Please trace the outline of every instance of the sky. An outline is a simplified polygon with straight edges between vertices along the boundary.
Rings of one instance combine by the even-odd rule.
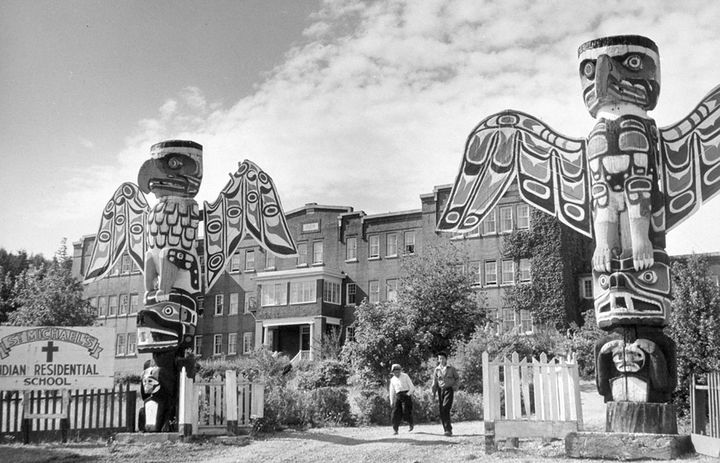
[[[204,176],[197,202],[213,201],[243,159],[252,160],[273,178],[286,212],[308,203],[350,206],[370,214],[421,208],[419,195],[454,181],[468,135],[479,121],[502,109],[516,109],[536,116],[564,135],[585,138],[595,123],[582,103],[576,48],[589,39],[618,34],[643,34],[658,43],[661,62],[661,92],[657,108],[650,113],[660,127],[672,125],[687,115],[720,80],[720,31],[720,1],[566,1],[394,0],[370,2],[333,0],[143,1],[80,0],[50,1],[3,0],[0,4],[0,139],[3,146],[0,171],[0,248],[52,256],[65,237],[69,244],[97,231],[103,206],[123,181],[137,182],[137,173],[152,144],[168,139],[191,139],[204,145]],[[667,235],[667,250],[672,254],[720,251],[720,198],[716,197]]]

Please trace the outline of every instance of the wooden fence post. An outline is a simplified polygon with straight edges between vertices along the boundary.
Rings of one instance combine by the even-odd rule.
[[[198,402],[194,398],[194,393],[193,380],[187,377],[186,368],[182,367],[179,380],[179,395],[178,418],[178,430],[181,436],[189,436],[193,434],[193,424],[197,425],[197,408],[192,407]],[[193,420],[193,415],[196,418]]]
[[[254,419],[260,418],[264,417],[264,383],[257,383],[253,382],[251,385],[251,391],[252,399],[250,411],[250,417]]]
[[[225,383],[226,411],[226,424],[228,433],[231,435],[237,434],[238,426],[238,412],[237,389],[237,373],[233,370],[227,370],[225,373],[226,378]]]
[[[137,391],[131,391],[129,382],[126,386],[126,432],[135,432],[136,428],[136,413]]]

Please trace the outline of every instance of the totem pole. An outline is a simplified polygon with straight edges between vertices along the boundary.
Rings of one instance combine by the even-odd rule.
[[[557,218],[564,224],[596,241],[592,260],[596,318],[599,327],[609,333],[596,344],[596,380],[598,390],[608,404],[608,431],[665,433],[676,429],[674,412],[669,404],[677,380],[675,343],[663,333],[670,311],[670,269],[665,247],[665,234],[720,191],[720,86],[713,89],[683,121],[660,130],[646,112],[655,108],[661,87],[658,47],[646,37],[628,35],[601,38],[584,43],[578,50],[580,75],[585,105],[597,123],[586,139],[565,137],[532,116],[516,111],[502,111],[481,121],[468,138],[459,174],[437,227],[439,231],[469,231],[479,224],[516,179],[521,198],[529,204]],[[615,410],[618,415],[638,413],[633,407],[646,407],[640,412],[652,418],[653,414],[668,422],[657,428],[623,429],[623,416],[611,418]],[[658,408],[639,404],[659,404],[668,406]]]
[[[141,412],[140,430],[149,432],[172,430],[176,414],[178,375],[184,365],[190,377],[194,376],[194,358],[186,356],[186,351],[192,347],[203,295],[215,283],[243,238],[249,235],[268,251],[282,257],[296,256],[296,247],[290,235],[279,198],[271,178],[252,162],[244,160],[213,204],[205,202],[202,215],[194,198],[199,189],[202,178],[202,146],[192,141],[172,140],[152,145],[149,159],[143,164],[138,175],[138,185],[123,182],[105,207],[86,273],[86,283],[100,279],[107,275],[123,254],[127,253],[143,272],[145,285],[144,306],[137,314],[137,349],[139,353],[152,353],[152,359],[145,362],[141,390],[144,406]],[[204,249],[206,264],[203,270],[196,250],[197,228],[202,218],[205,226]],[[158,202],[151,209],[144,195],[153,192]],[[206,289],[201,286],[201,273],[205,270]]]

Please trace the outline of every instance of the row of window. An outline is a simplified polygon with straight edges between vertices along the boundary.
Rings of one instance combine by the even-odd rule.
[[[263,284],[261,288],[261,304],[263,307],[284,305],[288,305],[288,285],[290,295],[289,304],[294,304],[313,303],[317,301],[317,284],[318,280],[297,280],[295,281],[274,283],[270,282]],[[323,280],[323,301],[332,304],[341,305],[341,288],[340,284],[333,281]]]
[[[515,284],[517,274],[517,281],[521,283],[526,283],[531,281],[531,268],[530,259],[523,258],[517,261],[510,259],[504,259],[500,261],[494,260],[485,261],[482,265],[484,271],[481,276],[481,265],[479,262],[471,263],[471,272],[475,274],[474,280],[479,285],[487,286],[508,285]]]
[[[400,248],[403,255],[411,255],[415,253],[416,247],[416,240],[415,231],[406,231],[402,233],[403,237],[402,249],[399,241],[399,233],[393,232],[384,234],[385,240],[385,248],[384,257],[389,258],[398,257]],[[371,234],[367,236],[368,248],[368,259],[379,259],[381,256],[381,234]],[[357,253],[358,237],[346,237],[346,261],[357,261]]]
[[[502,308],[500,309],[489,309],[487,313],[488,319],[496,328],[497,334],[505,332],[518,331],[521,333],[531,333],[533,330],[533,323],[532,314],[526,310],[515,311],[517,310],[506,308]]]
[[[239,310],[240,293],[230,293],[229,296],[228,315],[237,315]],[[246,292],[244,298],[243,313],[247,314],[256,309],[256,298],[254,293]],[[219,316],[224,315],[225,311],[225,294],[216,294],[214,297],[214,315]]]
[[[99,318],[100,317],[111,317],[120,315],[124,315],[136,313],[139,308],[139,294],[122,294],[120,295],[102,296],[90,298],[89,301],[90,305],[94,308]]]
[[[227,343],[225,344],[225,334],[217,334],[213,335],[213,356],[226,355],[237,355],[238,351],[237,339],[238,337],[237,333],[229,333],[227,336]],[[253,343],[253,332],[244,332],[242,339],[242,354],[246,355],[252,352],[254,346]],[[195,355],[199,357],[202,356],[202,335],[197,335],[194,339],[194,346],[193,350]]]
[[[456,234],[450,239],[470,238],[474,237],[492,235],[500,233],[510,233],[515,230],[529,229],[530,225],[530,217],[529,206],[526,204],[518,204],[514,205],[502,206],[492,209],[479,225],[470,232]]]

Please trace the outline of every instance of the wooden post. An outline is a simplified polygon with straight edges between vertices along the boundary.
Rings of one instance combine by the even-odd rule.
[[[23,395],[21,411],[21,431],[24,444],[29,444],[30,440],[30,433],[32,425],[32,420],[26,417],[31,414],[32,409],[32,405],[33,391],[24,391]]]
[[[489,363],[489,354],[483,351],[482,356],[483,390],[483,417],[484,423],[485,449],[486,453],[492,453],[495,449],[495,440],[493,408],[494,392],[492,386],[492,381]]]
[[[197,403],[194,399],[194,393],[193,380],[187,376],[185,367],[182,367],[179,380],[179,394],[178,417],[178,430],[181,436],[190,436],[193,432],[193,421],[192,417],[197,415],[197,408],[192,407]]]
[[[228,433],[231,435],[237,434],[238,428],[238,412],[237,389],[237,373],[233,370],[228,370],[224,373],[226,377],[225,382],[226,410],[226,424]]]
[[[126,389],[126,432],[135,432],[136,428],[136,413],[137,391],[131,391],[129,383],[128,382]]]
[[[250,413],[250,417],[254,419],[260,418],[264,417],[264,383],[257,383],[253,382],[251,385],[251,390],[252,400]]]
[[[492,453],[496,450],[495,439],[495,424],[493,421],[489,421],[485,420],[484,423],[485,447],[486,454]]]

